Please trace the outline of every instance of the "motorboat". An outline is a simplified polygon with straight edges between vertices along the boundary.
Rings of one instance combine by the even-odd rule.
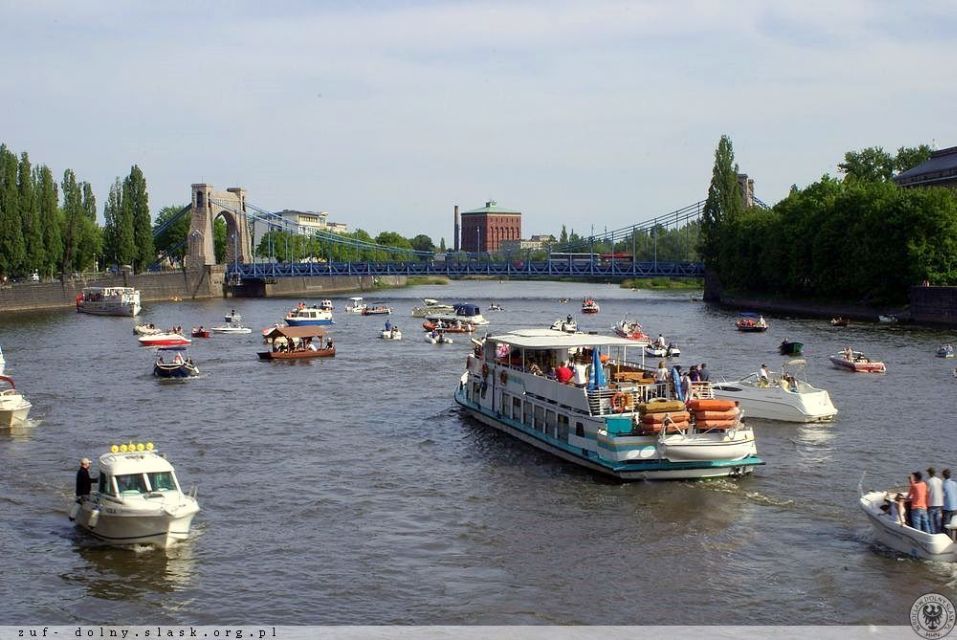
[[[141,346],[152,347],[167,347],[185,345],[191,344],[191,340],[178,333],[168,331],[158,334],[145,336],[141,336],[137,339]]]
[[[141,312],[140,297],[140,292],[132,287],[92,286],[83,288],[81,293],[77,294],[75,301],[77,312],[96,315],[126,316],[134,317]]]
[[[381,305],[377,305],[375,306],[368,306],[361,311],[361,315],[365,316],[374,315],[391,315],[392,311],[392,308],[387,306]]]
[[[947,358],[955,358],[955,350],[953,345],[949,344],[946,344],[939,347],[936,352],[936,357]]]
[[[380,333],[380,338],[388,340],[402,340],[402,334],[398,327],[392,326],[391,328],[382,330]]]
[[[856,372],[873,373],[886,373],[886,367],[883,362],[872,360],[859,351],[854,351],[848,348],[828,357],[835,367]]]
[[[241,315],[233,311],[226,324],[212,327],[210,330],[214,333],[221,334],[247,334],[252,332],[253,330],[243,325]]]
[[[157,377],[166,379],[195,377],[199,375],[199,370],[187,352],[186,347],[179,346],[177,347],[164,347],[157,350],[157,358],[154,364],[153,375]]]
[[[155,451],[152,443],[131,443],[112,446],[110,451],[98,459],[98,484],[88,499],[77,499],[70,511],[70,518],[77,526],[104,541],[121,546],[144,545],[166,548],[189,538],[193,518],[199,511],[195,488],[188,493],[182,490],[173,467],[167,459]]]
[[[430,315],[439,314],[455,314],[455,309],[452,305],[440,303],[438,300],[431,298],[424,298],[422,306],[413,307],[411,316],[424,318]]]
[[[488,311],[504,311],[504,308],[500,305],[496,303],[491,303],[487,308]]]
[[[583,300],[581,308],[581,312],[585,314],[596,314],[600,312],[600,306],[593,298],[587,298]]]
[[[314,325],[305,326],[277,326],[263,336],[270,348],[257,354],[260,360],[292,360],[333,357],[337,354],[331,338],[324,339],[327,333],[321,328]]]
[[[577,321],[576,323],[570,314],[564,319],[558,319],[549,327],[553,330],[569,333],[576,333],[578,330]]]
[[[873,528],[876,542],[890,549],[905,555],[925,560],[951,562],[957,561],[957,544],[951,536],[952,532],[957,528],[957,522],[945,523],[946,532],[931,534],[916,529],[905,523],[899,515],[899,503],[896,497],[906,494],[906,489],[901,491],[871,491],[866,493],[860,488],[859,504]]]
[[[0,427],[8,428],[26,422],[32,405],[17,389],[12,377],[5,375],[0,375]]]
[[[335,307],[331,299],[323,299],[318,303],[318,308],[327,311],[333,311]]]
[[[677,345],[670,343],[666,346],[659,346],[656,342],[655,344],[645,345],[644,350],[646,355],[659,358],[670,358],[680,356],[680,349]]]
[[[650,338],[644,331],[639,322],[631,320],[623,319],[615,324],[611,329],[619,336],[631,340],[649,343]]]
[[[210,338],[210,331],[202,326],[198,327],[193,327],[191,331],[191,338]]]
[[[785,362],[780,373],[770,372],[766,383],[756,371],[736,381],[712,382],[711,386],[714,397],[738,402],[746,417],[799,423],[825,422],[833,420],[838,413],[827,391],[813,386],[807,381],[806,362],[802,358]]]
[[[797,356],[801,355],[804,345],[800,342],[790,341],[786,339],[779,344],[779,351],[780,355],[789,356]]]
[[[148,335],[154,335],[165,332],[164,330],[157,327],[152,323],[145,324],[138,324],[134,326],[133,331],[134,334],[139,336]]]
[[[735,325],[738,331],[745,332],[764,332],[770,327],[761,314],[746,312],[740,314],[736,320]]]
[[[892,324],[898,322],[898,317],[891,315],[882,315],[884,314],[878,316],[878,322],[886,324]]]
[[[447,336],[444,331],[434,330],[425,334],[425,341],[431,344],[453,344],[453,339]]]
[[[321,309],[318,305],[310,307],[301,305],[288,312],[284,319],[287,326],[328,326],[334,324],[331,310]]]
[[[361,313],[368,306],[362,302],[364,298],[360,297],[353,297],[349,299],[353,302],[351,305],[344,308],[345,311],[351,313]]]
[[[847,327],[849,323],[848,319],[841,316],[836,316],[838,317],[833,317],[830,321],[831,326],[838,327]]]
[[[466,415],[564,460],[622,481],[746,476],[764,462],[758,457],[753,430],[740,421],[740,413],[731,401],[710,398],[710,383],[698,383],[687,403],[678,396],[655,398],[660,391],[650,378],[644,383],[643,345],[621,337],[530,328],[487,337],[469,355],[453,397]],[[555,378],[542,374],[555,368]]]
[[[434,321],[430,320],[426,320],[422,326],[428,332],[439,330],[437,331],[452,333],[474,333],[475,327],[469,323],[458,320],[447,321],[439,320]]]

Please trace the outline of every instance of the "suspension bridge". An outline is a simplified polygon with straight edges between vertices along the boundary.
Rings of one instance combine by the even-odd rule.
[[[504,254],[449,252],[444,254],[379,244],[348,235],[326,231],[309,231],[307,247],[300,256],[289,250],[289,239],[303,236],[302,227],[284,216],[258,207],[247,201],[245,189],[231,188],[219,193],[206,183],[192,184],[192,202],[154,231],[157,236],[187,215],[191,221],[188,237],[181,244],[187,244],[186,262],[188,267],[201,267],[215,264],[213,233],[216,218],[223,217],[227,227],[226,264],[228,278],[235,284],[244,280],[296,277],[351,276],[443,276],[451,278],[470,276],[541,278],[569,277],[600,280],[634,278],[702,278],[704,273],[703,264],[686,256],[693,256],[704,200],[633,225],[552,244],[543,251],[523,250]],[[255,250],[257,229],[260,233],[258,258]],[[281,247],[274,244],[284,241],[287,246]]]

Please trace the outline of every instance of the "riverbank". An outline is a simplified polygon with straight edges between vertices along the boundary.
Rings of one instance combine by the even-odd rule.
[[[702,279],[654,278],[636,278],[623,280],[620,285],[622,288],[660,290],[701,290],[705,287]]]

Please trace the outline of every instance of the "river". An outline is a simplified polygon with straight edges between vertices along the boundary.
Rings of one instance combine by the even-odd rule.
[[[401,343],[376,339],[385,317],[342,313],[347,295],[336,298],[336,358],[296,363],[259,362],[260,334],[195,340],[191,352],[204,375],[188,382],[161,383],[151,376],[153,353],[137,346],[130,320],[61,312],[2,315],[0,337],[8,371],[34,405],[29,426],[0,431],[0,530],[4,553],[1,624],[211,624],[233,622],[288,624],[904,624],[915,597],[932,590],[957,599],[957,574],[951,566],[900,558],[872,546],[869,526],[857,506],[858,482],[866,471],[865,488],[901,486],[911,470],[956,466],[953,362],[933,357],[938,344],[957,340],[944,331],[872,324],[833,328],[825,321],[771,316],[767,334],[735,332],[732,313],[697,301],[698,292],[656,292],[577,283],[469,281],[364,293],[367,302],[394,305],[392,320],[406,332]],[[583,329],[604,331],[627,314],[682,346],[682,364],[707,362],[713,378],[739,378],[765,363],[778,370],[777,344],[786,337],[804,342],[810,382],[829,390],[840,413],[834,424],[809,426],[752,420],[763,465],[747,480],[616,484],[552,457],[464,417],[451,400],[470,345],[464,338],[451,345],[427,345],[409,311],[425,297],[501,304],[506,311],[486,312],[492,332],[546,325],[571,312]],[[98,458],[112,442],[151,441],[173,461],[183,487],[198,485],[201,508],[191,541],[167,551],[112,549],[75,530],[67,519],[79,457]],[[295,300],[259,299],[148,304],[139,320],[159,325],[212,326],[232,307],[255,329],[278,321]],[[826,356],[847,345],[885,359],[887,375],[855,374],[831,368]],[[581,316],[578,303],[589,294],[603,307],[597,316]]]

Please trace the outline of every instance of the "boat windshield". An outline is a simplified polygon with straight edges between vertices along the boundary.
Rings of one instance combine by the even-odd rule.
[[[144,478],[142,474],[130,474],[128,475],[120,475],[116,476],[116,482],[118,490],[120,494],[143,493],[147,493],[147,487]]]
[[[111,495],[115,495],[113,490],[113,486],[110,480],[110,476],[105,473],[101,472],[98,478],[98,491],[102,494]]]
[[[153,491],[159,491],[176,490],[176,486],[171,472],[156,472],[147,474],[148,476],[149,484]]]

